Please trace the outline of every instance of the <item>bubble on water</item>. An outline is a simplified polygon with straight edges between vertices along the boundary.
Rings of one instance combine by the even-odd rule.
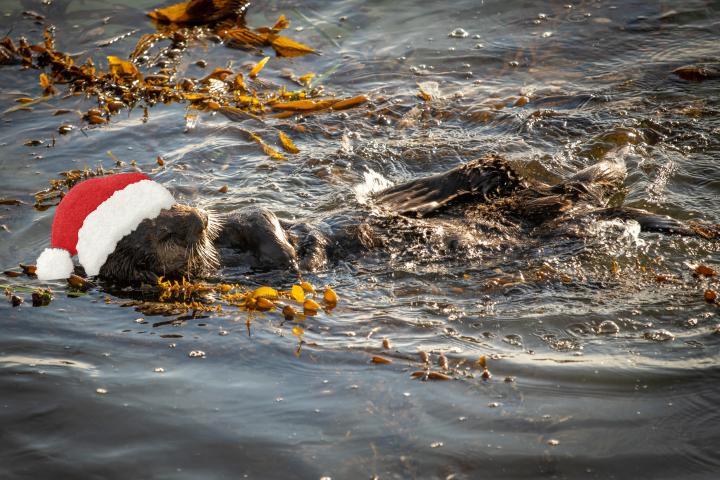
[[[155,373],[164,373],[165,371],[165,369],[161,367],[156,367],[154,370]]]
[[[192,358],[204,358],[206,357],[206,353],[204,351],[198,350],[194,350],[189,352],[188,356]]]
[[[496,408],[502,405],[501,404],[500,402],[490,402],[489,404],[488,402],[488,407],[492,408]]]
[[[667,330],[663,329],[658,329],[660,330],[648,331],[644,333],[644,338],[654,341],[659,342],[671,341],[675,339],[675,337],[672,333]]]
[[[520,335],[514,334],[508,334],[510,335],[506,335],[503,339],[503,342],[513,346],[522,347],[523,343],[522,338]]]
[[[108,393],[108,390],[104,388],[97,388],[96,391],[97,394],[103,395]]]
[[[226,336],[230,333],[226,330],[220,330],[218,334],[221,336]]]
[[[517,61],[510,61],[509,63],[508,61],[508,66],[513,67],[517,67],[519,66],[519,62]]]
[[[353,187],[354,193],[359,204],[366,204],[371,194],[388,188],[393,184],[390,181],[374,170],[368,168],[366,172],[363,174],[364,180],[359,184]]]
[[[597,328],[597,334],[617,334],[620,330],[619,326],[614,321],[608,320],[604,320]]]
[[[553,36],[553,32],[549,31],[546,31],[541,34],[541,36],[544,38],[548,38],[552,36]]]
[[[431,449],[432,448],[438,448],[444,446],[444,443],[442,442],[434,442],[430,444]]]
[[[465,38],[469,36],[468,32],[461,28],[457,28],[448,34],[449,37],[458,38]]]
[[[548,445],[551,446],[557,446],[560,444],[559,440],[555,439],[549,439],[547,442]]]

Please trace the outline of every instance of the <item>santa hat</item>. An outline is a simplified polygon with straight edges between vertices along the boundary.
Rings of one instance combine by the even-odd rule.
[[[121,239],[133,231],[145,219],[156,218],[162,209],[167,209],[176,203],[172,194],[164,187],[141,173],[127,173],[89,179],[74,186],[64,197],[57,208],[53,222],[50,248],[46,248],[38,258],[36,274],[40,280],[66,279],[73,273],[73,263],[71,257],[76,254],[86,273],[91,276],[99,273],[100,269]]]

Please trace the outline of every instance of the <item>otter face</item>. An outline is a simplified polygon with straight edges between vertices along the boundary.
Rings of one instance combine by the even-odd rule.
[[[142,221],[138,227],[119,242],[100,270],[100,277],[122,283],[156,283],[159,276],[176,279],[206,276],[219,267],[218,255],[213,243],[218,233],[219,226],[215,218],[207,212],[190,206],[176,204],[169,209],[161,211],[158,217]]]

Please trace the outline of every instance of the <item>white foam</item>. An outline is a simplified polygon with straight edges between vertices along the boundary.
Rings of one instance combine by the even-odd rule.
[[[366,172],[363,174],[364,180],[353,187],[357,200],[361,204],[366,204],[370,196],[374,193],[385,189],[392,186],[392,182],[373,170],[368,168]]]

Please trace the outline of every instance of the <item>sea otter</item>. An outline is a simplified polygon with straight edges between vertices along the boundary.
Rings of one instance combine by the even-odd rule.
[[[717,238],[718,227],[687,224],[670,217],[612,204],[611,199],[621,188],[626,175],[625,163],[620,159],[604,160],[558,183],[548,184],[521,176],[506,159],[490,154],[442,173],[407,182],[376,193],[372,199],[377,211],[344,212],[315,225],[280,221],[268,208],[248,207],[220,217],[197,208],[181,205],[162,210],[156,218],[143,220],[136,229],[121,239],[100,269],[99,277],[117,283],[155,283],[158,277],[208,277],[220,266],[243,266],[259,270],[284,269],[307,271],[319,270],[340,259],[357,257],[409,235],[425,236],[428,229],[441,229],[446,248],[460,251],[463,244],[494,242],[498,245],[551,235],[583,235],[582,229],[593,221],[616,218],[636,221],[642,230],[689,236]]]

